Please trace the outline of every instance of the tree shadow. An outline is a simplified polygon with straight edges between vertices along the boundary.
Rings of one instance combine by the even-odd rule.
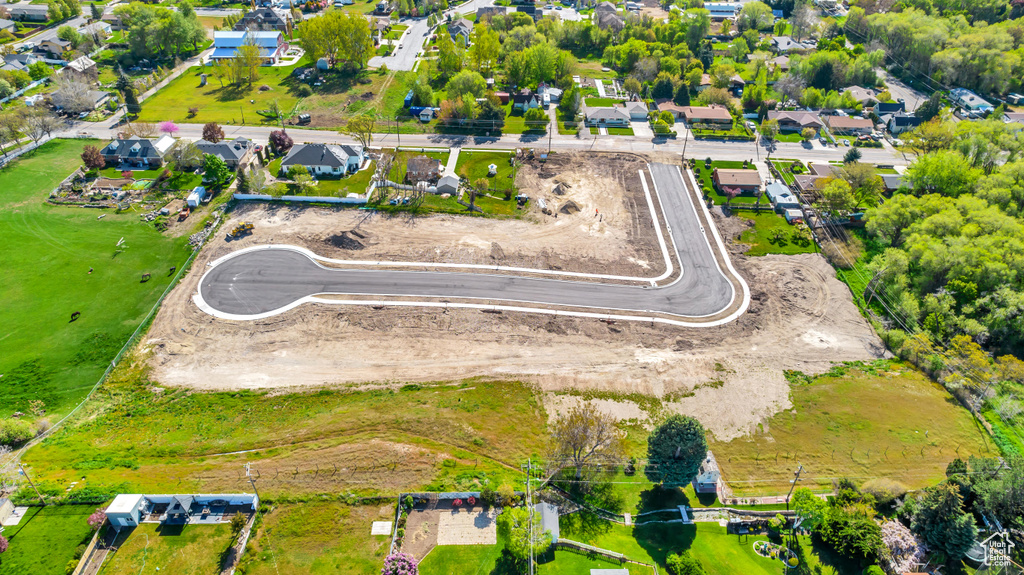
[[[659,510],[669,509],[673,509],[681,505],[690,506],[690,501],[688,497],[680,487],[665,487],[660,485],[656,485],[640,493],[640,500],[638,504],[637,509],[640,513]]]
[[[666,528],[664,524],[638,525],[633,530],[634,538],[639,546],[645,550],[657,563],[663,567],[669,554],[677,553],[690,548],[696,537],[696,525],[680,525],[672,524],[672,528]]]
[[[160,536],[180,536],[184,530],[186,524],[170,524],[164,523],[157,526],[156,533]]]
[[[571,534],[570,538],[580,540],[591,540],[608,532],[612,529],[613,523],[596,513],[586,510],[581,510],[574,513],[560,516],[560,534]]]
[[[495,567],[491,570],[489,575],[520,575],[524,570],[525,565],[514,558],[507,549],[503,549],[501,554],[495,562]],[[553,551],[548,551],[551,553],[553,559]]]

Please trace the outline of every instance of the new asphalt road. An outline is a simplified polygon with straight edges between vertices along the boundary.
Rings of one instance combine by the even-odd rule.
[[[238,319],[261,317],[289,309],[296,301],[319,294],[420,297],[484,303],[498,301],[606,312],[626,311],[666,314],[683,318],[696,318],[716,314],[729,308],[734,300],[734,287],[717,264],[711,245],[714,240],[687,191],[677,166],[653,163],[650,168],[671,236],[668,248],[676,251],[682,270],[681,278],[663,287],[620,285],[482,273],[358,269],[331,269],[321,266],[305,253],[286,247],[242,252],[216,262],[201,280],[197,302],[207,311],[223,317]]]

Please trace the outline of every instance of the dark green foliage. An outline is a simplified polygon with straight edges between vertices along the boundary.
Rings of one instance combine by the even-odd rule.
[[[845,154],[843,160],[844,163],[850,163],[855,162],[860,160],[862,156],[862,152],[856,147],[851,147]]]
[[[963,499],[958,488],[953,484],[942,484],[925,491],[924,495],[919,501],[919,506],[911,525],[912,530],[922,537],[931,548],[942,551],[952,560],[962,559],[973,544],[978,532],[972,515],[963,509]]]
[[[708,449],[704,428],[697,420],[689,416],[672,415],[649,436],[647,455],[649,463],[645,468],[645,474],[652,482],[670,485],[682,485],[694,480]]]
[[[689,90],[688,86],[683,82],[678,88],[673,99],[674,103],[681,106],[686,106],[690,105],[690,99]]]
[[[689,550],[686,550],[681,553],[669,555],[667,559],[667,570],[670,575],[704,575],[705,572],[700,562],[690,554]]]
[[[863,561],[874,558],[882,545],[881,530],[878,524],[870,517],[865,514],[855,511],[849,511],[843,508],[832,506],[826,512],[817,533],[821,538],[843,556],[854,560]]]

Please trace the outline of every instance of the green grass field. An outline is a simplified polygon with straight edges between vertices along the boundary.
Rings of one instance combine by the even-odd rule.
[[[241,575],[275,575],[279,573],[318,575],[339,573],[369,575],[378,575],[390,544],[390,536],[370,536],[370,528],[372,521],[394,521],[394,505],[348,505],[331,501],[312,501],[300,504],[275,504],[270,511],[263,515],[263,523],[251,539],[246,553],[237,571]]]
[[[619,99],[613,98],[591,97],[585,97],[585,105],[589,107],[611,107],[617,104],[622,104],[625,102]]]
[[[501,152],[473,152],[461,151],[454,171],[460,176],[468,179],[471,184],[481,178],[488,179],[490,187],[504,189],[515,187],[512,178],[513,170],[509,163],[510,154]],[[491,163],[496,166],[496,176],[488,177],[488,167]]]
[[[793,409],[774,415],[752,436],[711,444],[724,474],[737,496],[781,493],[789,488],[789,480],[798,463],[804,466],[804,486],[814,489],[830,489],[832,480],[847,477],[860,484],[876,478],[892,478],[910,488],[918,488],[936,483],[943,478],[946,465],[957,456],[966,459],[968,455],[997,456],[998,451],[984,430],[945,390],[905,364],[883,360],[860,367],[840,367],[825,375],[808,379],[795,375],[791,395]]]
[[[755,222],[755,226],[742,233],[741,241],[752,245],[747,255],[756,256],[770,254],[789,254],[812,253],[817,252],[817,247],[809,235],[805,236],[799,235],[797,226],[787,222],[784,217],[774,212],[747,212],[736,210],[733,215]],[[773,235],[777,229],[784,235],[778,239]]]
[[[126,573],[137,573],[141,575],[153,575],[167,573],[186,575],[219,575],[224,553],[233,542],[233,535],[229,524],[206,525],[169,526],[145,523],[135,529],[113,554],[108,554],[99,575],[118,575]]]
[[[2,535],[9,540],[9,548],[0,558],[0,575],[64,575],[67,564],[74,559],[77,547],[88,543],[94,533],[86,521],[89,515],[96,510],[96,505],[69,505],[65,506],[31,507],[17,526],[6,527]]]
[[[501,563],[502,545],[490,545],[437,546],[430,551],[419,564],[419,575],[514,575],[516,571]]]
[[[117,215],[107,210],[85,210],[79,207],[54,207],[43,202],[51,190],[79,164],[83,141],[61,140],[45,144],[42,148],[0,170],[0,242],[5,246],[0,271],[0,323],[3,327],[0,343],[0,417],[15,411],[28,412],[29,400],[43,400],[50,415],[62,413],[78,402],[97,380],[170,282],[169,267],[182,265],[187,257],[186,238],[170,238],[159,233],[151,223],[140,222],[137,210]],[[152,279],[142,284],[142,273],[152,273]],[[77,321],[69,322],[72,312],[82,312]]]

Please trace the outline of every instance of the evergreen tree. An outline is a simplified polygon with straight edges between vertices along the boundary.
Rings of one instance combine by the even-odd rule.
[[[680,106],[690,106],[690,98],[688,85],[685,83],[681,83],[677,89],[675,95],[673,99],[674,103]]]
[[[931,548],[945,552],[949,559],[955,561],[962,559],[973,545],[978,532],[972,515],[964,510],[962,497],[956,485],[946,483],[927,490],[918,503],[918,509],[912,520],[911,529],[925,540]]]

